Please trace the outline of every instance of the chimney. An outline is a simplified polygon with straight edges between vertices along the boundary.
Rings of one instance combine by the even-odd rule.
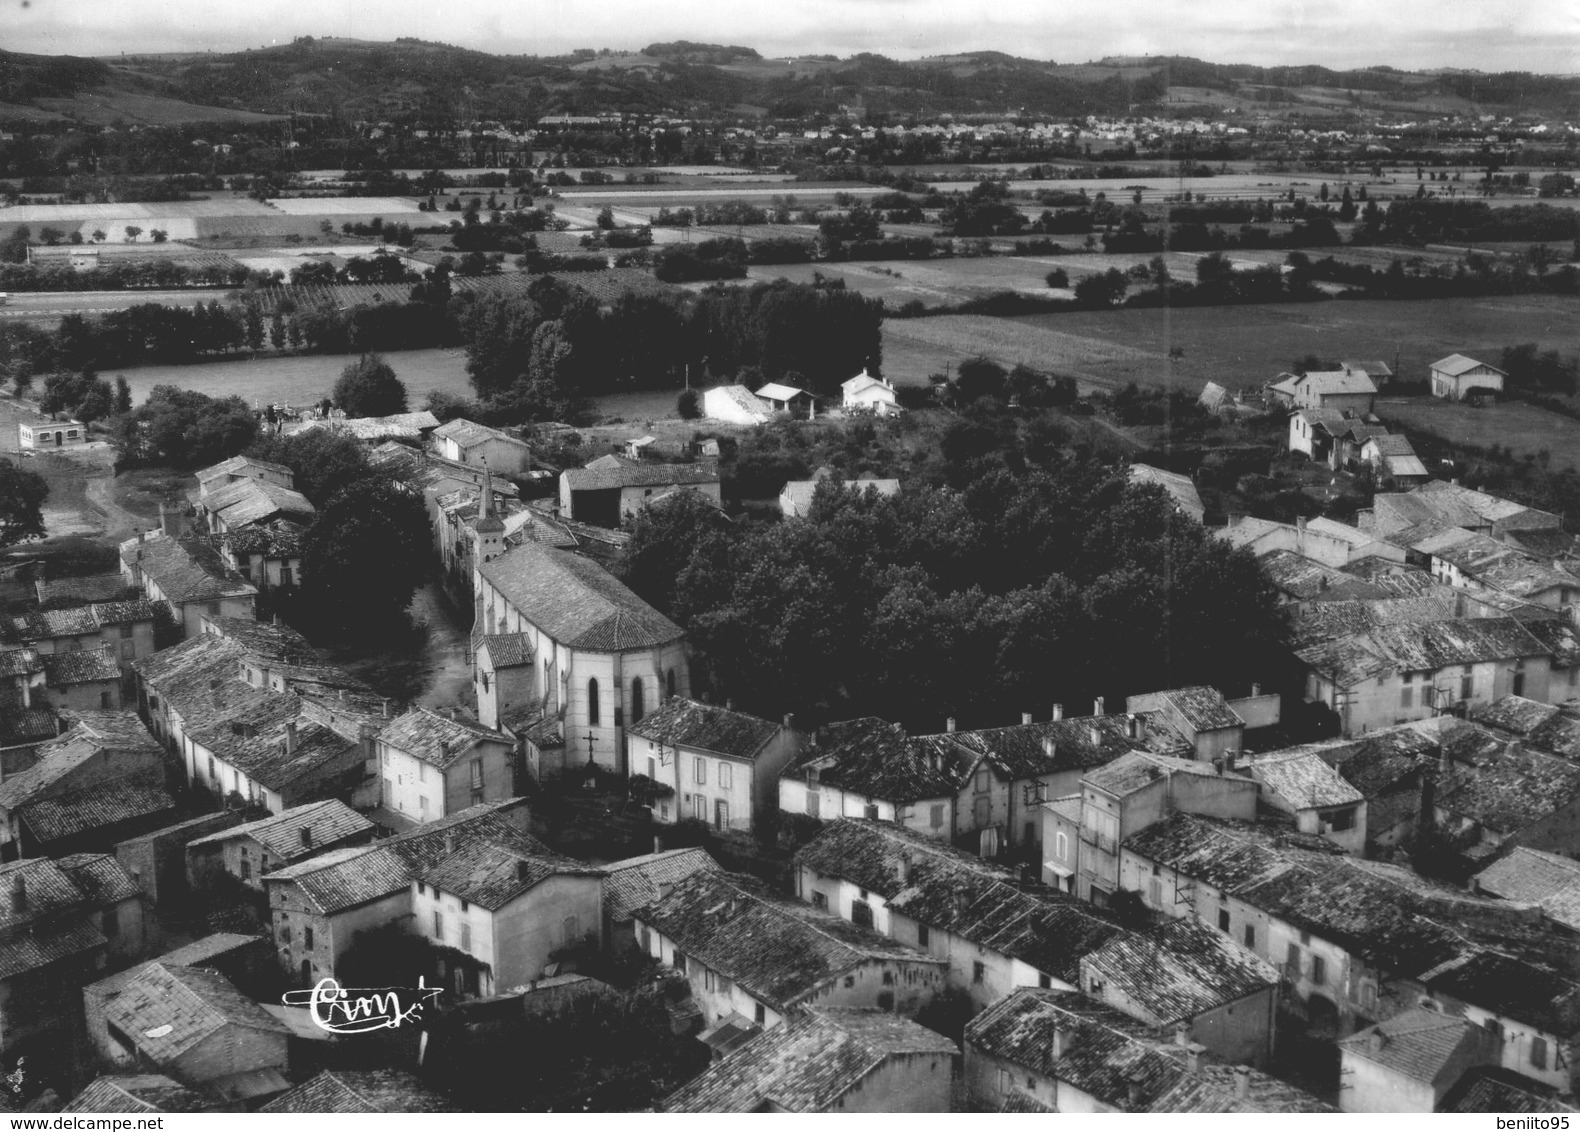
[[[1247,1099],[1249,1095],[1251,1069],[1247,1066],[1237,1064],[1234,1068],[1235,1080],[1235,1093],[1237,1098],[1243,1100]]]
[[[448,716],[451,721],[458,721],[460,718],[460,708],[453,706],[448,709]]]
[[[364,764],[372,763],[375,756],[375,738],[378,730],[372,724],[362,723],[358,730],[360,754]]]
[[[1089,740],[1091,744],[1094,748],[1101,748],[1103,736],[1101,730],[1095,726],[1090,726],[1088,734]]]
[[[12,913],[20,913],[27,910],[27,894],[25,877],[19,873],[13,878],[12,891]]]
[[[388,698],[383,699],[381,709],[382,717],[387,719],[391,717],[391,703]]]
[[[1062,703],[1055,703],[1052,708],[1051,720],[1056,722],[1064,720]]]
[[[1042,747],[1045,757],[1051,760],[1055,757],[1056,749],[1056,743],[1053,735],[1045,735],[1042,740]]]
[[[794,730],[795,717],[794,713],[786,713],[783,717],[783,727],[787,730]]]
[[[1202,1057],[1205,1047],[1197,1043],[1190,1042],[1185,1046],[1186,1054],[1186,1066],[1188,1071],[1193,1074],[1200,1074],[1202,1067]]]
[[[725,705],[725,710],[733,712],[733,698],[726,698]]]
[[[1139,1076],[1131,1075],[1126,1078],[1127,1096],[1127,1107],[1132,1111],[1138,1111],[1141,1105],[1142,1095],[1142,1082]]]
[[[446,830],[443,841],[446,855],[454,854],[456,847],[456,837],[453,830]]]
[[[1387,1044],[1388,1040],[1386,1036],[1379,1027],[1374,1027],[1367,1039],[1367,1044],[1370,1051],[1375,1052],[1381,1051]]]
[[[956,730],[956,721],[955,717],[948,717],[946,720],[946,733],[954,733]]]
[[[1188,1023],[1182,1022],[1176,1024],[1175,1029],[1175,1040],[1177,1045],[1183,1048],[1190,1046],[1190,1028]]]
[[[1100,717],[1105,714],[1105,706],[1104,697],[1099,696],[1094,699],[1093,708],[1093,716]]]
[[[896,865],[896,875],[899,882],[903,885],[908,884],[914,862],[908,852],[904,852],[898,859]]]
[[[1296,521],[1296,527],[1298,532],[1304,532],[1307,524],[1307,520],[1305,516],[1297,516]]]
[[[1021,721],[1022,725],[1030,725],[1033,721],[1033,713],[1028,711],[1021,713]]]
[[[526,883],[530,881],[532,868],[530,862],[522,860],[517,862],[517,879],[519,883]]]
[[[1251,686],[1251,697],[1254,698],[1261,696],[1261,687],[1260,683],[1253,682]]]
[[[287,755],[294,755],[297,747],[297,724],[295,720],[291,720],[286,723],[285,728],[285,750]]]
[[[1056,1022],[1053,1030],[1050,1054],[1050,1059],[1055,1062],[1061,1059],[1066,1049],[1069,1037],[1067,1030],[1062,1022]]]

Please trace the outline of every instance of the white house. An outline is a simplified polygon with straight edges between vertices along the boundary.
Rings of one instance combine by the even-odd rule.
[[[511,740],[501,733],[452,715],[448,716],[417,706],[383,727],[376,740],[382,803],[386,808],[420,823],[474,806],[514,796]]]
[[[433,431],[431,439],[437,454],[445,459],[472,466],[485,464],[494,472],[516,474],[529,471],[531,449],[527,443],[498,430],[459,418],[448,422]]]
[[[1507,374],[1497,368],[1460,354],[1452,354],[1431,364],[1430,369],[1431,393],[1437,397],[1457,401],[1464,400],[1474,389],[1502,393]]]
[[[871,377],[865,370],[860,374],[844,382],[841,387],[843,392],[842,406],[847,412],[854,411],[872,412],[881,416],[900,412],[894,387],[886,379]]]
[[[21,422],[18,426],[19,449],[34,450],[82,445],[88,438],[87,426],[77,420],[53,421],[45,422]]]

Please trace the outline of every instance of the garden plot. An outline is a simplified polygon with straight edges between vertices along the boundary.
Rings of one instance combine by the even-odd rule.
[[[403,215],[420,213],[417,200],[407,198],[369,197],[330,198],[319,197],[315,198],[284,198],[269,200],[269,207],[289,216],[320,216]]]

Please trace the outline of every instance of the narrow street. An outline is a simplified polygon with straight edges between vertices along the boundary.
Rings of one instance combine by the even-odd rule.
[[[452,604],[441,594],[437,583],[429,583],[416,592],[410,612],[415,621],[425,622],[428,628],[425,656],[429,663],[425,678],[425,688],[416,701],[419,705],[436,708],[456,705],[475,706],[471,685],[472,676],[469,655],[469,629],[457,621]]]

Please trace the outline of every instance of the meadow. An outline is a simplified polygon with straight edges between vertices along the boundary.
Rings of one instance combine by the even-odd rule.
[[[1554,471],[1566,468],[1580,469],[1580,421],[1523,402],[1507,401],[1480,408],[1423,397],[1406,399],[1379,399],[1375,410],[1380,419],[1391,426],[1435,434],[1445,440],[1485,448],[1495,443],[1510,448],[1519,459],[1536,458],[1546,451]]]
[[[156,385],[171,384],[216,397],[239,395],[250,405],[285,404],[300,406],[318,401],[328,395],[337,377],[354,356],[338,355],[309,355],[173,366],[149,366],[105,373],[105,377],[126,376],[134,401],[140,403]],[[412,406],[420,409],[429,391],[436,389],[470,398],[473,392],[465,370],[465,355],[460,349],[432,349],[388,353],[383,355],[406,386]]]

